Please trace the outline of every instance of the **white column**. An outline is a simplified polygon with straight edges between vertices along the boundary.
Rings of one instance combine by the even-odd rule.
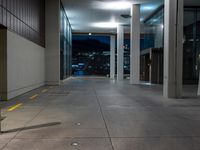
[[[163,89],[164,93],[164,97],[169,98],[180,98],[182,94],[182,76],[183,55],[183,24],[184,0],[165,0],[165,23],[164,28],[165,26],[164,35],[165,35],[164,40],[164,87]]]
[[[131,34],[130,41],[131,46],[130,57],[130,83],[133,84],[139,84],[140,82],[140,5],[136,4],[133,4],[132,7],[131,12],[132,16],[131,21],[131,29],[130,36]]]
[[[45,44],[46,48],[45,52],[46,70],[46,84],[49,85],[59,85],[60,83],[60,1],[58,0],[46,0],[46,4],[45,11],[46,11],[45,20],[46,24],[45,29],[45,37],[46,41]]]
[[[124,79],[124,29],[123,25],[118,25],[117,30],[117,80],[120,81]]]
[[[110,78],[113,79],[115,78],[115,37],[116,36],[112,35],[110,37]]]

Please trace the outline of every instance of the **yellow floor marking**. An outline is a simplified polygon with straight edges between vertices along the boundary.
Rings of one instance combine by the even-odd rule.
[[[49,89],[46,89],[42,90],[42,93],[46,93],[48,90]]]
[[[20,103],[16,105],[9,108],[7,111],[10,112],[22,106],[23,104],[24,103]]]
[[[36,98],[40,95],[36,94],[31,97],[29,98],[32,100],[36,99]]]
[[[48,87],[51,89],[54,87],[52,86]]]

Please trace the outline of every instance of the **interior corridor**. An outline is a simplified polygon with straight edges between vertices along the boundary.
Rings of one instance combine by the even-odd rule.
[[[200,144],[200,102],[198,98],[187,93],[186,99],[163,99],[161,86],[137,85],[139,86],[130,85],[128,81],[116,82],[107,78],[87,77],[83,78],[71,78],[60,86],[56,87],[43,87],[23,95],[7,102],[1,102],[2,108],[2,115],[8,117],[2,123],[2,128],[3,132],[0,137],[0,149],[3,150],[92,150],[199,150]],[[191,89],[194,87],[185,87]]]

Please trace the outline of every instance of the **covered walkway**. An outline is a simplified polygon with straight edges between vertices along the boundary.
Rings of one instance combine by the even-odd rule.
[[[186,93],[186,99],[163,99],[161,86],[135,85],[130,85],[128,81],[124,81],[115,83],[114,81],[106,78],[91,78],[71,78],[60,86],[50,87],[44,87],[28,93],[12,100],[8,102],[2,103],[2,114],[8,117],[2,123],[2,129],[4,132],[0,137],[0,150],[91,150],[199,150],[200,144],[200,101],[191,93]],[[196,87],[184,87],[188,90]]]

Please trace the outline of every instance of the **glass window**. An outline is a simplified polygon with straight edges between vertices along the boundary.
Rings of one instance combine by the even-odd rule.
[[[184,46],[183,63],[183,67],[184,65],[183,71],[184,75],[183,76],[185,82],[193,82],[193,81],[196,77],[196,41],[196,34],[195,30],[196,26],[196,17],[195,19],[196,13],[195,9],[185,9],[184,16]]]
[[[60,47],[61,53],[60,57],[61,63],[61,80],[62,80],[70,76],[71,74],[71,52],[71,37],[70,39],[71,33],[71,29],[69,21],[65,12],[65,11],[61,5],[61,14],[60,18],[61,22],[60,29]]]
[[[200,67],[200,9],[198,9],[197,12],[197,24],[196,22],[197,28],[196,27],[197,31],[196,33],[197,33],[196,43],[197,53],[197,57],[196,55],[197,59],[198,70],[197,75],[199,73]]]
[[[199,58],[200,50],[200,9],[198,8],[189,8],[185,7],[184,10],[184,43],[183,60],[183,64],[184,68],[183,69],[183,77],[184,83],[196,83],[198,79],[198,73],[199,75],[198,67],[198,63],[199,65],[199,70],[200,68],[200,56]],[[141,42],[141,49],[150,48],[159,48],[163,47],[164,43],[164,10],[162,7],[162,9],[152,16],[152,17],[145,21],[144,26],[144,36],[145,36]],[[153,35],[150,39],[149,35]],[[153,38],[153,45],[151,42]]]
[[[196,31],[197,35],[197,42],[196,40],[197,44],[197,50],[199,54],[200,52],[200,9],[198,9],[197,14],[197,33]]]
[[[142,42],[142,46],[141,49],[153,48],[162,48],[164,44],[164,11],[162,8],[160,11],[153,16],[148,20],[146,22],[144,26],[145,33],[144,38]]]

